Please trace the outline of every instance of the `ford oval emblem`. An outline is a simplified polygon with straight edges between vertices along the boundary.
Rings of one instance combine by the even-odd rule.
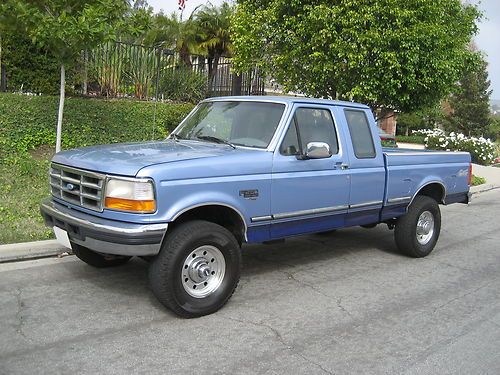
[[[74,185],[70,183],[69,182],[66,186],[67,189],[71,191],[75,188],[75,185]]]

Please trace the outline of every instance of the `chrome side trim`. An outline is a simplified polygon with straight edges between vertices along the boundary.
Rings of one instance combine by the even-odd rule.
[[[349,208],[353,209],[358,208],[367,207],[369,206],[382,205],[383,201],[382,200],[378,200],[376,201],[371,201],[357,204],[351,205],[349,205]]]
[[[432,156],[433,155],[467,155],[470,153],[466,152],[444,151],[436,151],[428,150],[430,151],[414,152],[398,152],[384,151],[384,153],[388,156],[397,156],[402,155],[407,156],[428,155]]]
[[[409,202],[412,198],[411,196],[407,196],[405,197],[400,197],[396,198],[388,199],[387,203],[389,204],[393,204],[404,203]]]
[[[310,215],[326,213],[334,212],[348,209],[348,205],[338,205],[340,206],[336,206],[320,208],[307,210],[302,210],[298,211],[275,214],[272,215],[272,216],[274,220],[281,219],[290,218],[294,217]]]
[[[259,222],[272,220],[272,215],[268,215],[266,216],[260,216],[251,218],[251,222]]]

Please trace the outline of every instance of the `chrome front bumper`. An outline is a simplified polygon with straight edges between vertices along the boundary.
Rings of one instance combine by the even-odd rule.
[[[68,234],[70,241],[86,247],[97,252],[119,255],[132,256],[147,256],[156,255],[160,249],[163,237],[168,227],[168,223],[146,224],[129,223],[100,218],[67,207],[55,202],[50,198],[46,198],[40,205],[40,210],[47,226],[52,227],[56,226],[65,230]]]

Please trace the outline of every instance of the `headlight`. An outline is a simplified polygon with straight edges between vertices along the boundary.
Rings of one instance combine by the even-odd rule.
[[[153,213],[156,209],[153,183],[151,180],[141,179],[125,179],[111,178],[107,180],[105,192],[105,208],[140,213]]]

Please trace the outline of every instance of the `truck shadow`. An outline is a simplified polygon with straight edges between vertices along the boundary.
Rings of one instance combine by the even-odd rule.
[[[393,232],[388,230],[384,224],[372,229],[366,229],[358,227],[339,230],[332,233],[306,235],[288,239],[284,242],[268,244],[246,245],[242,249],[243,262],[242,276],[250,276],[262,273],[271,272],[278,266],[283,266],[291,268],[324,261],[334,261],[341,258],[346,259],[352,257],[363,256],[367,253],[371,253],[379,251],[397,257],[404,257],[397,249],[394,241]]]
[[[393,238],[393,232],[388,230],[385,226],[380,226],[373,229],[351,228],[340,230],[330,234],[317,234],[301,236],[288,239],[283,243],[244,245],[242,251],[243,262],[242,271],[242,279],[250,278],[278,270],[289,269],[297,267],[312,267],[316,264],[324,262],[349,261],[358,257],[365,257],[370,253],[372,257],[404,257],[398,253]],[[113,291],[124,296],[130,296],[145,295],[156,307],[163,308],[149,291],[148,276],[148,263],[140,259],[134,259],[126,265],[110,269],[95,269],[85,265],[81,262],[75,262],[70,265],[73,275],[91,283],[96,287]]]

